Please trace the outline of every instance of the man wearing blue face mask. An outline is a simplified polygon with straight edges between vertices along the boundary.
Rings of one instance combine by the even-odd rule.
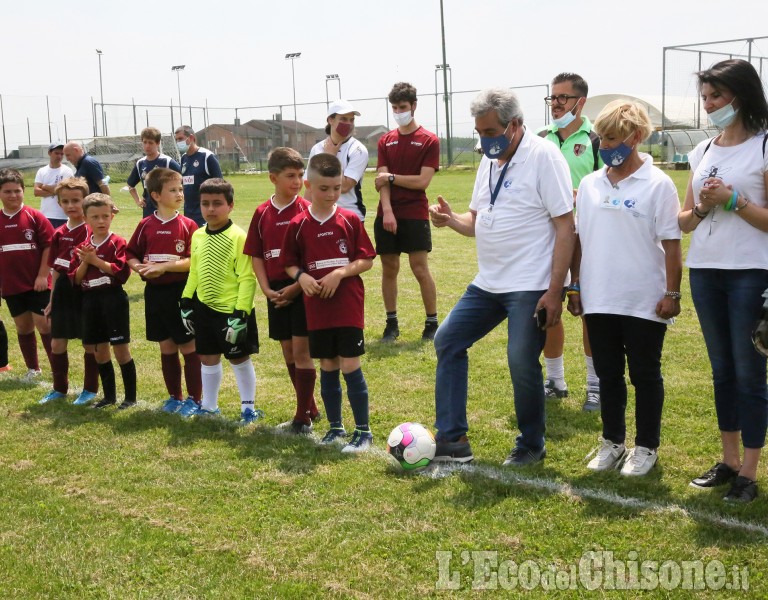
[[[544,346],[545,330],[559,323],[562,310],[562,293],[575,243],[572,188],[566,161],[555,147],[525,128],[519,100],[511,90],[500,88],[483,91],[473,102],[471,110],[484,154],[479,167],[468,213],[456,214],[442,197],[428,211],[435,227],[447,226],[463,235],[476,238],[478,274],[438,329],[434,342],[437,356],[436,384],[435,388],[437,443],[435,460],[469,462],[473,456],[467,437],[468,349],[506,319],[508,327],[507,358],[513,386],[514,406],[520,433],[504,465],[516,467],[540,462],[546,455],[544,443],[545,415],[543,378],[539,357]]]
[[[594,132],[590,120],[581,114],[588,94],[588,84],[582,77],[574,73],[559,73],[551,82],[551,95],[544,99],[550,109],[552,124],[540,131],[538,135],[558,145],[569,166],[574,194],[583,177],[603,166],[599,151],[599,136]],[[564,329],[561,323],[547,331],[547,338],[543,352],[546,370],[545,385],[545,394],[548,399],[567,397],[568,391],[564,374]],[[600,407],[599,379],[595,372],[586,328],[583,327],[583,343],[586,367],[586,397],[583,407],[584,411],[597,411]],[[571,293],[579,293],[578,282],[572,282]]]
[[[177,147],[181,156],[181,169],[184,192],[184,215],[192,219],[201,227],[206,224],[201,212],[199,189],[203,182],[209,179],[223,177],[218,160],[210,150],[197,146],[194,130],[190,126],[184,125],[175,130],[175,138]]]

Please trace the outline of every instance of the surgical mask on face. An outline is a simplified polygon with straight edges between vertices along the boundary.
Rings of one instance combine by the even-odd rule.
[[[577,105],[575,105],[571,110],[564,113],[561,117],[557,118],[553,118],[554,125],[561,129],[566,127],[572,123],[576,117],[575,112]]]
[[[599,154],[605,165],[612,167],[617,167],[624,163],[631,153],[633,149],[624,142],[632,136],[630,134],[624,141],[614,148],[599,148]]]
[[[403,112],[397,113],[393,113],[393,117],[395,121],[399,127],[404,127],[411,123],[413,119],[412,112],[411,110]]]
[[[342,138],[346,138],[352,131],[354,127],[353,123],[343,122],[339,122],[336,127],[336,131]]]
[[[724,128],[732,123],[738,113],[738,109],[733,109],[733,99],[730,103],[708,114],[708,118],[713,125],[719,128]]]
[[[186,153],[189,148],[189,145],[186,140],[181,140],[183,141],[177,141],[176,144],[178,151],[183,154]]]
[[[493,137],[480,137],[480,142],[484,155],[490,159],[496,159],[503,155],[509,147],[511,143],[509,139],[505,136],[509,126],[509,123],[501,135]]]

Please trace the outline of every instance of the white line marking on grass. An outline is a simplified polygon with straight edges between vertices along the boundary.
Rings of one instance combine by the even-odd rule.
[[[539,477],[526,476],[509,470],[485,466],[451,463],[434,463],[418,474],[436,479],[443,478],[457,472],[487,478],[507,485],[520,484],[533,488],[569,497],[582,497],[609,503],[620,507],[680,515],[726,528],[742,530],[768,537],[768,527],[755,523],[738,519],[734,517],[723,516],[695,509],[690,509],[674,503],[660,503],[633,497],[622,496],[614,492],[582,487],[574,487],[569,484]]]

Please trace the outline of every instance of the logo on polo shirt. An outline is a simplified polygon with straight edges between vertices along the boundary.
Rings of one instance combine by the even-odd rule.
[[[337,241],[337,243],[339,250],[342,254],[347,254],[347,240],[343,239],[341,239]]]
[[[636,199],[632,198],[631,198],[624,200],[624,206],[630,209],[634,208],[636,204]]]
[[[177,240],[176,243],[176,251],[180,253],[184,252],[185,246],[185,242],[182,240]]]
[[[512,181],[510,180],[505,180],[503,184],[503,185],[505,189],[509,189],[512,185]]]
[[[24,236],[26,240],[31,241],[34,237],[34,231],[30,229],[26,229],[25,231],[24,229]]]
[[[583,144],[575,144],[573,148],[574,155],[578,157],[582,155],[586,150],[587,146]]]

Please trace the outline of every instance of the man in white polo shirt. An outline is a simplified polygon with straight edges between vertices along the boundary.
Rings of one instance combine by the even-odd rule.
[[[34,196],[41,197],[40,211],[45,215],[55,229],[67,222],[67,216],[59,204],[54,192],[56,185],[63,180],[73,176],[73,170],[68,166],[62,164],[64,156],[64,142],[53,142],[48,148],[48,153],[50,160],[49,165],[40,168],[36,173],[34,187]]]
[[[430,209],[431,222],[437,227],[447,226],[463,235],[476,238],[478,274],[438,329],[434,342],[437,355],[435,396],[436,408],[437,449],[435,460],[469,462],[473,457],[467,435],[468,348],[506,319],[508,324],[507,355],[520,434],[504,465],[516,467],[539,462],[547,455],[544,444],[545,416],[543,379],[539,357],[543,348],[546,329],[559,322],[562,311],[562,295],[575,243],[572,187],[567,163],[558,148],[525,128],[519,100],[511,90],[500,88],[483,91],[472,103],[471,110],[484,154],[479,167],[468,213],[456,214],[442,197]]]

